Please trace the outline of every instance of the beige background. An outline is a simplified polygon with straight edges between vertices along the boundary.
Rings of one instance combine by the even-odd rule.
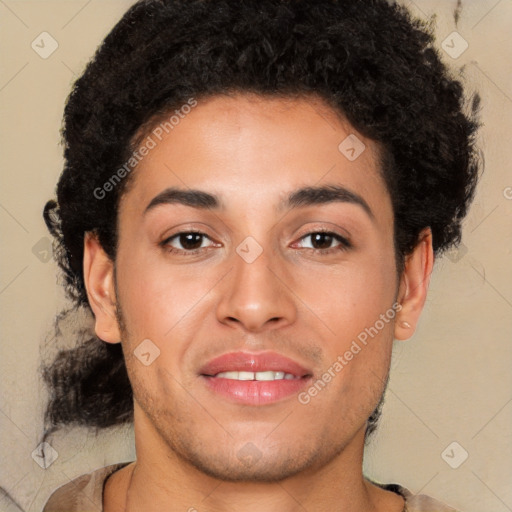
[[[485,154],[486,170],[464,228],[463,248],[437,261],[428,301],[417,334],[409,341],[396,344],[392,375],[380,429],[367,453],[365,465],[368,476],[384,482],[397,482],[416,492],[428,493],[466,512],[512,511],[512,487],[509,482],[512,466],[512,382],[510,369],[512,361],[512,198],[511,154],[512,74],[512,0],[464,0],[457,28],[453,18],[456,0],[420,0],[406,3],[422,18],[436,11],[439,43],[456,29],[470,46],[456,61],[444,54],[445,60],[457,67],[464,66],[465,81],[482,94],[484,127],[479,140]],[[44,247],[48,237],[40,214],[46,199],[52,197],[62,163],[59,131],[64,103],[72,82],[110,29],[132,2],[127,0],[51,1],[0,0],[0,41],[2,48],[0,85],[1,125],[1,151],[0,224],[2,233],[0,279],[1,329],[1,484],[25,511],[39,511],[53,489],[74,477],[104,465],[134,458],[132,433],[130,428],[102,433],[98,439],[84,429],[63,430],[52,443],[59,457],[47,470],[41,469],[31,457],[39,438],[45,393],[37,373],[40,345],[51,328],[53,318],[65,302],[56,281],[56,264],[44,261]],[[31,47],[31,42],[45,30],[57,40],[59,47],[48,59],[42,59]],[[463,448],[455,448],[452,459],[457,461],[464,449],[470,456],[455,470],[440,455],[454,440]],[[0,512],[16,510],[5,498],[0,500]]]

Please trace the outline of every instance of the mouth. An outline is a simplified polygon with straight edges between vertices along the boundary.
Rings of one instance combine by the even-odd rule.
[[[212,360],[200,369],[200,375],[206,386],[217,397],[248,405],[262,405],[280,401],[295,395],[308,385],[312,378],[312,372],[293,360],[274,352],[254,353],[240,352],[226,354]]]

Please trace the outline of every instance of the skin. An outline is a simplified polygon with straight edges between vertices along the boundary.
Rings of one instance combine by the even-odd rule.
[[[110,476],[104,489],[105,512],[143,510],[147,512],[184,510],[293,512],[301,510],[374,511],[400,512],[404,505],[402,497],[372,485],[361,474],[366,421],[381,398],[389,370],[393,339],[407,340],[413,333],[425,301],[433,261],[432,240],[429,228],[421,233],[416,248],[406,259],[404,272],[397,276],[393,242],[393,213],[389,194],[379,172],[379,146],[356,131],[318,98],[272,99],[246,94],[203,99],[139,164],[118,209],[119,243],[115,264],[107,256],[91,233],[85,239],[84,273],[89,300],[95,315],[97,336],[109,343],[121,343],[134,393],[134,423],[137,461]],[[197,372],[211,358],[228,352],[273,350],[293,359],[312,371],[315,381],[349,348],[357,335],[373,324],[398,301],[402,309],[308,404],[299,404],[296,395],[266,406],[239,405],[207,390]],[[300,186],[341,185],[363,198],[372,210],[372,217],[358,204],[336,201],[277,212],[278,203]],[[205,210],[179,204],[161,204],[144,213],[153,198],[169,187],[203,190],[220,196],[223,209]],[[182,237],[165,242],[171,235],[193,229],[206,234],[194,247],[203,247],[198,254],[172,254],[169,249],[191,250]],[[355,161],[349,161],[337,147],[350,134],[355,134],[367,147]],[[146,367],[132,353],[144,339],[149,339],[160,349],[160,356]],[[253,263],[247,263],[235,250],[248,235],[254,238],[264,251]],[[310,235],[323,228],[349,239],[352,247],[343,249],[335,238],[317,241]],[[250,442],[256,447],[259,458],[251,464],[243,463],[236,454]]]

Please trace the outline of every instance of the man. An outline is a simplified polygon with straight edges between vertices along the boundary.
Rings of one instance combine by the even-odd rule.
[[[137,461],[101,468],[58,489],[47,502],[44,512],[100,510],[111,512],[198,510],[297,511],[442,511],[455,510],[427,496],[415,496],[402,486],[373,483],[361,474],[364,443],[375,427],[388,377],[393,339],[411,338],[425,302],[434,256],[460,241],[460,226],[474,193],[478,170],[473,141],[477,123],[464,113],[462,89],[440,61],[429,32],[402,8],[383,1],[149,1],[137,2],[109,34],[73,90],[65,109],[65,168],[58,185],[57,200],[46,204],[45,220],[57,240],[59,259],[71,298],[94,315],[96,336],[84,337],[74,351],[62,352],[45,374],[53,395],[48,407],[46,437],[64,423],[106,427],[134,420]]]

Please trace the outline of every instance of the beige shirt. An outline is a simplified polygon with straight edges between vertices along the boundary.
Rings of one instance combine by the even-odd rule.
[[[90,473],[83,475],[60,487],[51,495],[42,512],[103,512],[103,488],[106,480],[111,474],[130,463],[120,463],[101,468]],[[426,495],[414,495],[408,490],[398,485],[379,485],[385,489],[396,492],[404,497],[406,505],[404,511],[409,512],[457,512],[456,510]]]

